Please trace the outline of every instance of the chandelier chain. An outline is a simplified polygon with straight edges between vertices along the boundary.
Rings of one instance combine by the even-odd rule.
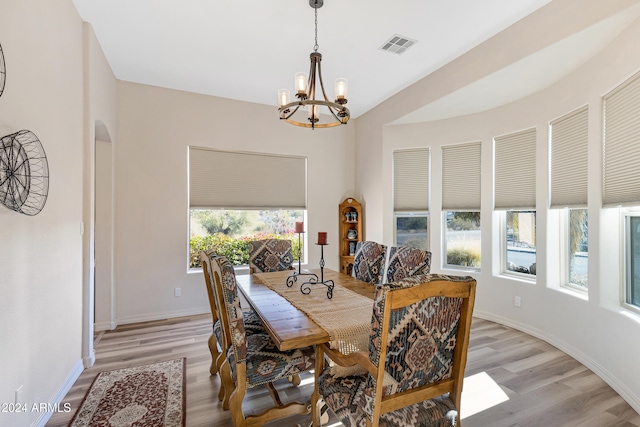
[[[319,47],[318,42],[318,20],[317,15],[318,17],[318,10],[317,3],[316,1],[315,14],[315,40],[314,51],[317,52]]]

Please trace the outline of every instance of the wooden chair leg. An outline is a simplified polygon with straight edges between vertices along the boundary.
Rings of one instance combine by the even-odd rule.
[[[266,386],[270,395],[274,402],[276,406],[280,407],[284,405],[283,404],[275,387],[272,382],[270,382],[266,384]]]
[[[225,358],[220,369],[221,384],[221,388],[219,394],[219,398],[222,402],[223,410],[228,410],[230,406],[230,398],[236,387],[232,380],[231,375],[229,364]]]
[[[246,391],[246,381],[238,381],[237,385],[231,394],[230,402],[230,406],[232,418],[235,427],[245,427],[246,423],[245,417],[242,408],[242,404]],[[246,378],[246,368],[244,364],[237,364],[236,366],[238,379],[242,379]]]
[[[217,362],[219,354],[217,343],[215,336],[212,334],[208,341],[208,345],[212,356],[212,360],[210,368],[210,375],[216,375],[218,371],[218,367]]]

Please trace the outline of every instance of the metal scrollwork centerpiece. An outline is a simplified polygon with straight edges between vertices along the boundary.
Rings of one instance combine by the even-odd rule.
[[[308,280],[300,284],[300,290],[302,294],[308,295],[311,291],[311,285],[315,285],[319,284],[327,287],[327,298],[332,300],[333,290],[335,285],[334,281],[330,279],[326,280],[324,278],[324,267],[325,263],[323,255],[323,247],[327,244],[318,244],[321,248],[320,270],[321,272],[320,278],[314,273],[305,273],[295,272],[287,278],[286,283],[287,287],[292,287],[297,281],[299,276],[309,276]]]
[[[49,184],[49,172],[47,159],[43,147],[36,135],[26,129],[0,138],[0,202],[6,207],[17,212],[31,216],[35,215],[42,211],[47,199]]]

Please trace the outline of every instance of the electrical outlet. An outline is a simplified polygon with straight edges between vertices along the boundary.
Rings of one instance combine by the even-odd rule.
[[[517,296],[515,296],[514,303],[516,307],[521,307],[522,304],[521,297]]]
[[[175,288],[174,292],[174,296],[176,297],[180,297],[181,295],[181,288],[177,287],[178,288]]]

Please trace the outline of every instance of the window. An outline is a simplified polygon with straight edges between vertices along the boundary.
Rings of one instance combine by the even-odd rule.
[[[480,226],[481,190],[481,142],[473,142],[442,147],[443,162],[442,167],[442,207],[445,219],[444,260],[445,266],[456,266],[476,268],[481,268],[481,239]]]
[[[447,211],[445,214],[445,233],[446,237],[445,242],[445,251],[446,255],[445,266],[458,266],[476,268],[480,268],[481,264],[481,245],[480,212],[457,212]]]
[[[430,152],[428,148],[418,148],[416,149],[396,150],[393,154],[393,189],[394,211],[394,239],[396,245],[411,246],[428,251],[428,227]]]
[[[408,246],[424,250],[428,250],[428,215],[424,213],[407,213],[403,214],[395,214],[395,244],[401,246]]]
[[[292,240],[293,259],[297,261],[302,248],[295,233],[295,223],[303,220],[306,212],[302,210],[218,210],[190,209],[190,268],[200,268],[200,251],[211,248],[215,248],[217,253],[229,259],[233,265],[246,265],[249,261],[249,241],[270,238]]]
[[[506,239],[504,247],[506,248],[505,255],[505,266],[507,271],[532,275],[536,275],[536,211],[506,211],[505,234]]]
[[[637,166],[640,161],[640,146],[637,142],[640,137],[640,105],[637,101],[640,96],[640,73],[638,73],[603,97],[603,207],[637,206],[640,201],[640,187],[637,182]],[[621,299],[626,306],[637,311],[640,307],[640,215],[635,211],[625,215],[625,252],[624,256],[625,280],[624,294]]]
[[[587,209],[567,209],[566,222],[567,226],[566,237],[567,244],[565,248],[566,253],[565,258],[567,267],[564,282],[569,286],[581,289],[586,290],[588,286],[588,213]]]
[[[640,309],[640,216],[632,216],[630,215],[626,217],[626,231],[625,235],[626,239],[626,283],[625,302],[635,308]]]
[[[536,128],[530,129],[494,138],[494,197],[495,209],[507,211],[504,220],[503,260],[502,271],[531,275],[536,275],[536,214],[535,210],[536,198],[536,179],[535,164],[537,137]]]
[[[563,208],[564,225],[561,239],[563,255],[561,259],[562,285],[586,291],[588,284],[588,214],[587,210],[588,192],[588,107],[585,106],[551,122],[549,128],[550,170],[550,208]]]
[[[220,255],[224,255],[235,265],[248,264],[248,242],[255,239],[272,238],[292,239],[294,259],[298,254],[298,239],[294,239],[295,223],[304,219],[306,210],[306,157],[276,155],[264,153],[229,152],[190,146],[189,151],[189,268],[200,267],[199,250],[215,248]]]

